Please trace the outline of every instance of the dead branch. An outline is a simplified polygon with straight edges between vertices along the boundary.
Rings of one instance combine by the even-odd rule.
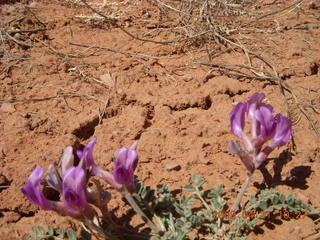
[[[287,10],[291,8],[294,8],[301,4],[304,0],[297,0],[299,1],[294,1],[296,2],[282,9],[274,11],[264,15],[257,18],[256,20],[260,20],[269,16],[274,15],[275,15],[282,12]]]
[[[116,53],[124,54],[125,55],[129,55],[138,56],[143,58],[160,59],[174,59],[178,57],[161,57],[155,56],[139,53],[130,52],[124,51],[117,49],[106,47],[94,45],[84,44],[79,43],[69,42],[70,45],[78,46],[82,47],[95,48],[110,51]]]
[[[20,30],[14,30],[0,31],[0,34],[4,34],[2,35],[9,34],[24,33],[33,33],[41,31],[44,31],[48,29],[42,28],[38,28],[40,29],[36,29],[22,30],[24,29]]]
[[[23,47],[29,47],[27,48],[33,47],[33,46],[29,44],[22,41],[18,40],[12,36],[10,34],[6,33],[6,36],[14,42],[19,45]]]
[[[65,94],[61,94],[54,96],[45,97],[41,98],[37,98],[21,99],[16,99],[0,100],[0,103],[8,103],[25,102],[36,102],[43,101],[60,98],[71,97],[85,97],[94,100],[99,101],[96,97],[89,95],[85,94],[69,93],[63,93]]]
[[[73,58],[84,57],[82,56],[72,54],[66,53],[59,51],[51,46],[47,44],[41,40],[36,38],[33,39],[35,40],[43,45],[47,47],[55,54],[61,57],[69,57]]]

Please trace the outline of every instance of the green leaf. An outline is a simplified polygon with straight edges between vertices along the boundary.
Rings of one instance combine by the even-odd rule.
[[[70,228],[68,229],[67,230],[67,235],[70,240],[77,240],[76,232],[72,229]]]
[[[268,206],[267,201],[263,200],[264,201],[260,201],[258,205],[259,208],[263,210],[265,210]]]
[[[279,196],[278,195],[274,195],[272,199],[272,204],[274,204],[275,205],[279,203]]]
[[[55,235],[54,234],[54,228],[50,225],[48,225],[48,234],[51,236]]]
[[[286,199],[285,195],[281,194],[280,193],[279,199],[281,203],[285,203]]]
[[[250,195],[249,198],[250,203],[253,204],[257,202],[255,201],[257,201],[255,196],[254,195]]]
[[[192,174],[192,181],[199,187],[203,185],[205,181],[204,180],[203,178],[195,174]]]
[[[62,239],[65,237],[65,232],[64,228],[60,227],[59,232],[59,233],[58,237]]]
[[[46,235],[46,233],[45,229],[41,226],[37,226],[37,230],[39,234],[40,233],[42,235]]]
[[[183,190],[187,191],[188,192],[195,192],[196,191],[195,187],[194,187],[190,184],[183,186]]]
[[[38,226],[34,226],[32,227],[32,231],[34,234],[38,234],[37,227]]]
[[[288,194],[290,195],[287,195],[287,199],[286,199],[288,204],[290,205],[294,205],[295,199],[294,199],[292,194]]]

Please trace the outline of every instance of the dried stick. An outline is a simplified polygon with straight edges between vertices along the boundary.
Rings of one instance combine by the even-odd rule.
[[[75,55],[62,52],[57,50],[44,42],[42,40],[35,38],[36,41],[39,42],[50,49],[51,51],[61,57],[74,57],[72,58],[81,57],[76,55]]]
[[[40,98],[21,99],[16,99],[0,100],[0,103],[10,103],[21,102],[44,101],[52,99],[68,97],[86,97],[90,99],[92,99],[98,101],[98,99],[93,96],[85,94],[80,94],[70,93],[68,94],[64,94],[53,96],[46,97]]]
[[[0,31],[0,34],[9,34],[24,33],[33,33],[41,31],[43,31],[48,30],[44,28],[40,28],[38,29],[22,30],[14,30]]]
[[[139,53],[130,52],[124,51],[117,49],[106,47],[94,45],[85,44],[79,43],[69,42],[70,45],[78,46],[82,47],[95,48],[109,51],[122,54],[129,55],[138,56],[143,58],[160,59],[174,59],[179,57],[159,57],[145,54]]]
[[[286,10],[291,8],[296,7],[301,4],[304,0],[297,0],[299,1],[294,1],[296,2],[282,9],[278,10],[272,12],[259,17],[260,18],[255,19],[257,20],[260,20],[266,17],[280,13]]]
[[[33,47],[33,46],[22,41],[18,40],[10,35],[11,34],[6,33],[6,36],[14,42],[23,47]]]

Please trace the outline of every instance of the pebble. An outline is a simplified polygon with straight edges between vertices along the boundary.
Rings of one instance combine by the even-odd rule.
[[[169,163],[165,165],[166,170],[170,171],[174,170],[177,171],[181,169],[181,165],[176,163]]]

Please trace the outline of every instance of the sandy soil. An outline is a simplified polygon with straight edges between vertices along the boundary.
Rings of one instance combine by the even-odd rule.
[[[111,157],[120,146],[129,146],[137,139],[140,159],[136,174],[146,185],[155,186],[159,183],[165,183],[175,190],[190,182],[191,173],[199,173],[212,185],[223,183],[226,189],[240,185],[245,177],[245,169],[238,158],[228,153],[227,142],[236,139],[230,132],[229,114],[235,102],[245,101],[253,92],[264,92],[276,111],[286,115],[288,109],[294,124],[294,142],[272,153],[271,160],[266,166],[268,174],[257,171],[248,192],[252,194],[262,188],[273,187],[284,193],[293,193],[297,198],[305,201],[315,209],[320,209],[320,163],[319,138],[308,120],[297,108],[290,93],[285,93],[290,106],[287,110],[277,82],[263,78],[235,77],[218,68],[198,64],[194,62],[210,62],[248,65],[248,51],[253,51],[272,61],[280,78],[290,86],[300,102],[301,107],[314,121],[314,127],[319,129],[320,89],[319,67],[320,59],[319,1],[302,1],[300,7],[290,8],[278,13],[274,11],[290,6],[294,1],[257,1],[251,13],[259,12],[260,20],[254,15],[235,18],[243,28],[223,36],[248,49],[244,52],[224,41],[211,40],[204,43],[177,41],[180,37],[173,31],[152,31],[158,28],[168,29],[176,26],[177,22],[173,17],[162,19],[156,1],[128,1],[113,5],[110,11],[121,27],[115,27],[107,21],[99,18],[89,19],[82,17],[94,15],[88,8],[70,2],[41,0],[33,2],[0,1],[0,24],[3,31],[39,29],[40,31],[11,34],[18,42],[7,37],[5,33],[1,35],[0,62],[0,225],[1,239],[25,239],[33,225],[73,226],[80,227],[72,219],[61,217],[54,213],[41,210],[26,199],[20,190],[30,173],[37,164],[46,167],[53,162],[58,163],[63,148],[68,145],[78,147],[96,136],[98,140],[94,154],[98,164],[108,170],[112,169]],[[250,233],[250,239],[314,239],[320,228],[309,217],[302,219],[285,221],[280,219],[275,223],[262,226],[260,230]],[[117,201],[111,204],[115,214],[121,217],[125,210],[124,204]],[[269,67],[258,58],[251,57],[252,64],[263,72]],[[170,41],[174,43],[161,44],[154,41]],[[132,219],[129,223],[137,226],[138,220]],[[253,75],[250,71],[240,68],[243,73]],[[129,36],[121,28],[140,38]],[[171,169],[173,163],[180,167]],[[69,43],[85,44],[80,46]]]

